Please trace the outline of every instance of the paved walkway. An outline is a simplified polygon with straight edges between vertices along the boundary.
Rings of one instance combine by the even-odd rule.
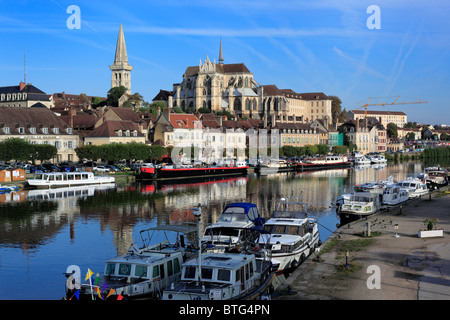
[[[430,201],[428,195],[421,199],[411,200],[400,208],[370,216],[369,218],[353,222],[338,229],[321,247],[320,259],[314,253],[293,273],[286,279],[280,279],[281,285],[277,288],[273,299],[280,300],[342,299],[347,300],[450,300],[450,195],[442,188],[439,194],[435,193]],[[434,238],[418,238],[418,231],[424,226],[423,221],[428,217],[438,218],[438,226],[444,229],[444,237]],[[366,228],[367,220],[372,224],[372,234],[379,234],[370,238],[362,236]],[[350,248],[348,257],[349,269],[345,269],[347,248]],[[379,274],[378,283],[374,277]],[[328,243],[330,248],[324,250]],[[379,290],[376,286],[379,282]]]

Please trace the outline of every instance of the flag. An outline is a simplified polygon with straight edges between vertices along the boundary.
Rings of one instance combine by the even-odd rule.
[[[120,293],[117,298],[117,300],[122,300],[123,298],[123,297]]]
[[[87,272],[85,280],[88,280],[93,274],[93,272],[89,269],[88,268],[88,272]]]
[[[74,295],[79,301],[79,290],[77,290],[74,294],[69,300],[73,300],[72,299]]]
[[[97,285],[101,279],[99,277],[97,273],[95,280],[94,285]]]
[[[100,290],[97,286],[95,289],[95,290],[100,299],[103,300],[103,296],[102,298]]]
[[[105,297],[107,298],[115,292],[115,290],[114,289],[110,289],[110,290],[107,296]]]

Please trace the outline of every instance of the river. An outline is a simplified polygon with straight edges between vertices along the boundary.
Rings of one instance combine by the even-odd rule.
[[[0,195],[0,300],[50,300],[61,299],[64,295],[65,273],[69,265],[78,265],[83,275],[89,269],[96,273],[103,273],[104,261],[109,257],[125,253],[133,242],[140,243],[140,230],[160,225],[176,223],[182,221],[196,221],[189,208],[199,203],[203,205],[203,225],[215,222],[226,204],[233,202],[251,202],[257,204],[260,214],[267,219],[281,197],[296,197],[309,205],[310,215],[318,219],[321,240],[325,241],[341,222],[333,205],[338,195],[351,189],[355,184],[386,179],[392,175],[396,181],[423,172],[425,165],[417,160],[398,164],[376,165],[337,170],[331,170],[308,173],[282,173],[260,177],[250,173],[247,177],[230,178],[212,182],[172,185],[144,185],[132,182],[122,182],[110,187],[87,187],[43,192],[32,190]]]

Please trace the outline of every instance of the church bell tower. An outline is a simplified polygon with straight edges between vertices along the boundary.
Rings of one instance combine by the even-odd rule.
[[[131,76],[130,74],[133,67],[129,65],[127,55],[125,40],[123,32],[122,23],[120,26],[117,42],[115,55],[115,59],[113,65],[110,65],[110,70],[112,71],[111,80],[111,88],[122,86],[127,87],[127,93],[131,94]]]

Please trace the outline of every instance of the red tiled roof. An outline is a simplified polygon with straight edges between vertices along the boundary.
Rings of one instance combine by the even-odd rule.
[[[181,114],[171,113],[170,116],[170,121],[171,125],[175,128],[186,128],[188,129],[203,128],[200,121],[195,115],[191,114]],[[199,127],[194,126],[198,122],[199,126]]]
[[[132,133],[135,129],[137,132],[137,137],[145,137],[140,131],[137,125],[130,121],[105,121],[104,123],[92,131],[87,137],[118,137],[117,131],[121,130],[124,132],[128,130]]]

